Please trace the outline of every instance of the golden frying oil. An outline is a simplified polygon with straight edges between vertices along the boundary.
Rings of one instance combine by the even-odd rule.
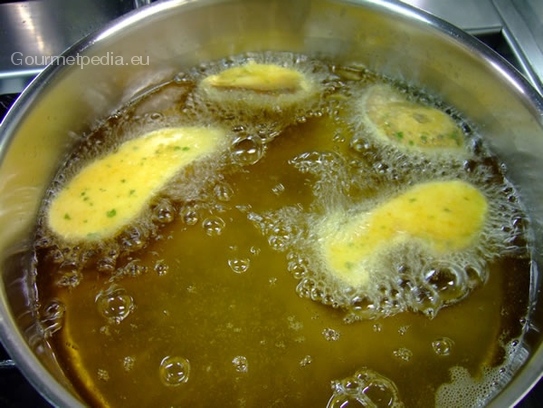
[[[182,124],[220,124],[229,128],[230,146],[219,159],[185,171],[162,195],[153,198],[140,220],[115,239],[96,245],[70,247],[41,227],[37,243],[37,284],[43,325],[60,365],[86,401],[93,406],[130,407],[327,407],[362,406],[370,401],[380,406],[428,407],[457,401],[439,387],[452,381],[451,368],[460,367],[483,386],[465,392],[475,404],[499,388],[486,386],[508,362],[511,342],[521,336],[526,317],[530,273],[525,236],[526,221],[513,190],[501,173],[499,164],[481,147],[476,135],[463,123],[468,148],[460,157],[408,153],[374,141],[352,108],[370,83],[390,81],[357,66],[339,67],[301,55],[267,53],[231,58],[183,74],[109,120],[78,147],[51,187],[51,196],[85,163],[142,130]],[[386,313],[359,313],[348,289],[327,281],[313,249],[311,226],[334,210],[362,209],[420,180],[467,179],[483,190],[495,212],[479,247],[446,260],[460,266],[472,281],[462,299],[412,310],[413,303]],[[238,111],[235,103],[220,105],[201,99],[196,86],[203,77],[249,59],[296,68],[321,85],[320,98],[283,118],[280,108],[255,112]],[[386,267],[396,268],[398,276],[418,264],[400,255],[385,258]],[[368,307],[386,310],[389,292]],[[441,107],[437,102],[414,92],[410,99]],[[457,114],[447,112],[462,126]]]

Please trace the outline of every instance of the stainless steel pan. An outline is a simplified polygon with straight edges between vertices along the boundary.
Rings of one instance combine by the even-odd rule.
[[[248,51],[285,50],[331,56],[339,61],[364,63],[370,68],[416,85],[436,94],[468,116],[507,165],[509,176],[519,190],[531,216],[535,242],[533,290],[529,295],[533,304],[529,329],[519,355],[519,369],[503,392],[491,403],[495,406],[510,406],[520,399],[540,377],[543,370],[543,318],[538,269],[543,253],[543,123],[543,100],[529,84],[503,60],[472,37],[444,22],[400,3],[389,0],[246,0],[174,0],[155,4],[127,15],[73,46],[64,56],[88,60],[109,55],[127,62],[134,56],[148,56],[148,64],[71,64],[67,62],[50,66],[27,88],[6,117],[0,129],[0,327],[2,341],[23,372],[38,390],[55,405],[73,407],[83,404],[58,367],[40,332],[34,311],[35,293],[29,272],[31,239],[37,210],[45,189],[59,164],[78,136],[89,131],[116,109],[155,85],[170,79],[178,72],[199,62]]]

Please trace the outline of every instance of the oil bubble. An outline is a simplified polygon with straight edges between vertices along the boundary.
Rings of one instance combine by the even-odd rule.
[[[113,283],[108,289],[99,292],[95,299],[98,311],[110,324],[118,324],[124,320],[133,310],[135,305],[132,297],[127,293],[125,289]]]
[[[199,221],[199,216],[197,208],[194,206],[185,206],[180,209],[179,215],[186,225],[192,226],[197,224]]]
[[[466,274],[464,270],[453,263],[445,262],[437,262],[429,266],[423,273],[425,283],[432,287],[443,302],[447,303],[460,300],[467,294],[468,290],[466,283]]]
[[[382,324],[378,323],[374,323],[372,327],[373,331],[377,333],[381,332],[383,327],[382,328]]]
[[[169,266],[166,264],[164,260],[158,260],[155,264],[153,269],[159,276],[163,276],[167,274],[169,270]]]
[[[175,210],[174,206],[170,203],[165,200],[157,204],[153,209],[153,220],[160,224],[165,224],[170,223],[174,220],[175,216]]]
[[[228,260],[228,264],[232,270],[233,271],[238,274],[240,274],[244,273],[249,269],[250,263],[250,259],[246,258],[240,258],[242,259],[235,258],[237,259],[230,259]]]
[[[401,360],[406,362],[410,361],[413,355],[413,352],[406,348],[402,347],[393,351],[393,356]]]
[[[159,376],[162,383],[166,386],[171,387],[175,387],[187,382],[189,381],[190,368],[190,364],[188,360],[179,356],[168,356],[163,358],[159,367]]]
[[[110,377],[109,373],[107,370],[103,369],[98,369],[97,372],[98,379],[105,382],[109,381]]]
[[[213,187],[213,192],[215,196],[219,201],[226,202],[230,201],[234,194],[234,191],[230,185],[226,184],[218,184]]]
[[[326,408],[333,408],[370,407],[376,407],[399,408],[404,406],[399,396],[399,392],[396,386],[391,380],[368,368],[363,368],[350,377],[340,380],[332,381],[332,386],[333,394],[328,403]]]
[[[307,261],[299,255],[291,253],[287,256],[288,262],[287,268],[294,278],[299,280],[307,276],[308,272],[308,268]]]
[[[135,357],[129,356],[127,356],[123,358],[122,364],[125,371],[128,372],[132,370],[134,366],[135,362]]]
[[[40,322],[42,326],[43,333],[45,338],[47,338],[62,328],[63,320],[66,309],[66,307],[64,303],[57,299],[53,299],[48,305],[43,312],[42,317]]]
[[[248,362],[246,357],[244,356],[237,356],[233,358],[232,363],[234,366],[236,371],[240,373],[247,373],[248,371]]]
[[[432,347],[435,353],[439,356],[449,356],[451,352],[454,345],[454,341],[452,339],[445,337],[436,340],[432,342]]]
[[[116,258],[108,257],[104,257],[98,261],[96,266],[98,271],[100,272],[111,273],[115,271],[116,265]]]
[[[222,218],[218,216],[210,216],[203,221],[202,225],[205,231],[208,236],[217,236],[221,235],[224,228],[226,224]]]
[[[306,355],[300,362],[300,366],[303,367],[305,367],[312,363],[313,359],[312,358],[310,355]]]
[[[281,183],[279,183],[273,187],[272,188],[272,192],[277,196],[281,194],[285,191],[285,186]]]
[[[119,241],[122,248],[127,252],[133,252],[143,248],[146,242],[145,236],[145,232],[136,227],[132,227],[121,234]]]
[[[340,336],[340,332],[335,330],[331,328],[325,328],[322,332],[322,333],[324,337],[327,341],[335,341],[339,340]]]
[[[260,137],[251,135],[246,137],[237,137],[232,144],[231,149],[232,160],[237,164],[244,166],[248,165],[252,165],[258,162],[263,156],[265,152],[265,148]]]
[[[174,79],[173,79],[176,84],[185,84],[190,82],[190,78],[188,74],[181,72],[180,72],[174,76]]]
[[[285,250],[294,237],[294,228],[288,225],[283,225],[278,222],[272,228],[268,237],[268,243],[274,250],[281,251]]]
[[[81,281],[83,277],[77,266],[75,262],[66,262],[61,263],[57,271],[60,276],[56,282],[57,286],[64,287],[74,287],[78,286]]]

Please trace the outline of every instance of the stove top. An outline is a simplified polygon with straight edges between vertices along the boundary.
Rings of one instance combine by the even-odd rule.
[[[26,55],[57,55],[76,41],[106,22],[147,1],[143,0],[116,0],[95,0],[83,2],[90,7],[86,19],[74,18],[73,10],[65,7],[67,0],[14,1],[0,5],[0,121],[19,94],[30,81],[44,67],[13,64],[12,58],[13,52],[34,52]],[[543,93],[543,29],[543,0],[428,0],[401,0],[404,2],[420,8],[446,20],[474,35],[499,53],[518,69],[534,86],[539,92]],[[50,404],[38,394],[18,370],[15,364],[0,345],[0,407],[12,408],[51,408]],[[543,397],[543,379],[534,388],[516,408],[540,408]],[[64,24],[65,30],[52,30],[51,23]],[[55,9],[56,16],[51,18],[49,10]]]

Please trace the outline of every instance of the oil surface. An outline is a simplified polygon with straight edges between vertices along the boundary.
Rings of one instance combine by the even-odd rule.
[[[270,53],[240,56],[194,68],[118,113],[79,145],[54,182],[43,207],[84,164],[144,131],[166,126],[220,124],[228,129],[231,145],[219,158],[184,171],[163,193],[153,199],[140,219],[116,238],[100,243],[69,245],[56,237],[41,222],[36,247],[36,276],[43,327],[58,360],[85,400],[92,406],[225,407],[314,407],[397,406],[418,407],[455,404],[443,385],[452,382],[451,370],[465,369],[482,387],[469,388],[470,400],[475,406],[500,389],[499,372],[504,372],[525,324],[530,272],[526,236],[527,222],[512,188],[504,177],[498,160],[492,157],[461,115],[418,90],[388,80],[355,65],[342,67],[298,55]],[[473,247],[442,259],[426,259],[416,246],[394,248],[380,263],[387,280],[376,280],[372,298],[360,300],[361,294],[330,279],[315,249],[314,227],[331,213],[368,210],[408,186],[424,180],[468,180],[486,195],[492,214],[479,241]],[[408,152],[373,138],[355,110],[367,86],[382,82],[391,83],[414,102],[446,111],[463,131],[467,143],[461,153]],[[226,96],[222,103],[207,101],[197,88],[202,78],[250,59],[296,68],[321,88],[319,98],[296,109],[270,105],[253,111]],[[465,277],[461,284],[450,278],[450,270],[461,270]],[[419,295],[405,300],[408,286]],[[461,286],[462,294],[450,297],[451,290]]]

